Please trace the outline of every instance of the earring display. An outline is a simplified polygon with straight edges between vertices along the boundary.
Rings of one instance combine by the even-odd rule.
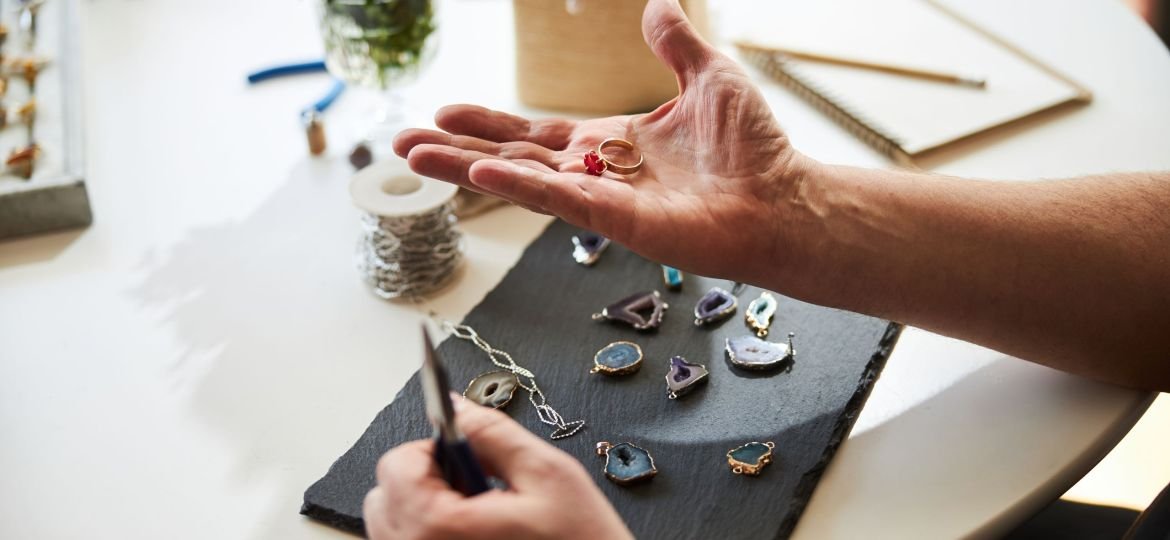
[[[750,335],[725,339],[725,350],[729,361],[737,367],[750,370],[768,370],[794,360],[796,352],[792,343],[793,333],[789,333],[787,343],[772,343]]]
[[[772,442],[750,442],[727,452],[726,457],[733,473],[752,476],[758,476],[766,466],[772,462],[773,449],[776,445]]]
[[[755,331],[758,337],[763,338],[767,336],[774,316],[777,310],[778,304],[774,296],[767,292],[762,292],[760,296],[751,302],[749,304],[745,313],[745,318],[747,325]]]
[[[687,362],[682,356],[675,356],[670,359],[670,365],[666,380],[669,399],[675,399],[690,392],[700,384],[706,382],[709,372],[704,365]]]
[[[694,311],[695,320],[694,325],[700,326],[723,320],[730,316],[736,311],[738,303],[736,297],[724,289],[717,287],[713,287],[697,301]]]
[[[591,266],[597,262],[601,255],[610,244],[610,240],[606,237],[589,232],[583,232],[573,236],[571,240],[574,246],[572,254],[575,261],[580,264],[586,266]]]
[[[514,372],[498,370],[482,374],[471,380],[463,393],[464,397],[480,405],[498,409],[505,407],[512,399],[516,390],[521,384]]]
[[[658,327],[662,321],[666,310],[669,306],[662,300],[659,291],[651,291],[631,295],[608,306],[600,312],[592,315],[593,320],[607,320],[624,322],[639,330],[650,330]]]
[[[658,473],[652,457],[649,452],[628,442],[612,445],[608,442],[597,442],[596,453],[606,458],[604,473],[608,479],[620,485],[628,485],[648,480],[652,478]]]
[[[610,344],[598,351],[594,357],[594,366],[589,373],[602,373],[608,375],[621,375],[632,374],[640,369],[643,356],[641,348],[637,344],[626,341],[619,341]]]

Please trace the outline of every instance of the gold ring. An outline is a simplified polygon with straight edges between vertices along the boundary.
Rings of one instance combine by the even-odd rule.
[[[638,156],[637,162],[631,165],[622,165],[614,162],[606,158],[603,151],[607,148],[616,147],[631,151],[635,150],[633,143],[623,139],[617,138],[608,138],[601,142],[598,146],[597,152],[601,159],[606,165],[607,170],[620,174],[632,174],[638,171],[643,165],[644,157],[640,152]]]

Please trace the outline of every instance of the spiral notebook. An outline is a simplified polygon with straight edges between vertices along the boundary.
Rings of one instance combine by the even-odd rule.
[[[1092,96],[1087,89],[941,3],[930,0],[781,0],[765,4],[741,38],[760,45],[809,51],[820,54],[984,77],[986,88],[975,88],[850,67],[809,61],[768,53],[740,50],[745,59],[798,94],[871,145],[899,161],[912,164],[914,159],[977,135],[1065,106],[1088,103]]]

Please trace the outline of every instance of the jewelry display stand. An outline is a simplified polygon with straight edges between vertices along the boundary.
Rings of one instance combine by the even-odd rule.
[[[40,148],[40,157],[35,161],[32,177],[26,180],[8,171],[0,173],[0,239],[87,225],[93,220],[83,176],[83,152],[81,120],[80,51],[76,0],[46,0],[39,8],[34,52],[28,53],[19,42],[23,40],[13,13],[5,12],[3,18],[9,29],[8,41],[4,46],[4,58],[11,59],[30,55],[46,58],[48,62],[36,77],[36,114],[32,131],[34,140]],[[0,156],[7,156],[11,150],[28,144],[28,127],[22,123],[11,123],[0,131]],[[10,75],[10,84],[3,102],[9,109],[15,109],[28,98],[28,88],[18,75]]]
[[[573,436],[551,443],[582,461],[637,538],[782,538],[790,535],[829,461],[848,434],[900,332],[900,324],[813,305],[776,295],[778,307],[769,340],[783,342],[788,332],[795,332],[795,362],[774,372],[746,371],[731,365],[724,351],[725,338],[751,334],[742,310],[762,292],[751,286],[739,293],[739,309],[730,319],[699,328],[693,324],[694,303],[713,286],[732,289],[730,282],[687,275],[681,292],[666,291],[660,266],[614,243],[591,268],[577,264],[571,256],[574,228],[558,220],[528,247],[517,264],[464,320],[485,339],[534,372],[549,401],[567,420],[585,419],[585,428]],[[355,443],[305,494],[302,514],[348,531],[363,533],[362,500],[375,481],[375,463],[385,451],[405,441],[431,437],[417,373]],[[652,453],[658,473],[652,480],[632,486],[619,486],[606,479],[594,445],[600,441],[627,441]],[[591,314],[629,294],[658,289],[670,308],[656,331],[640,332],[624,325],[591,320]],[[462,390],[473,377],[495,369],[478,348],[466,341],[447,339],[439,348],[454,389]],[[595,353],[612,342],[635,341],[645,354],[638,372],[620,377],[590,373]],[[706,384],[677,399],[668,399],[665,378],[671,357],[678,355],[711,371]],[[756,477],[733,474],[726,453],[751,441],[775,442],[771,464]],[[546,440],[552,428],[540,422],[529,401],[518,395],[503,411]]]

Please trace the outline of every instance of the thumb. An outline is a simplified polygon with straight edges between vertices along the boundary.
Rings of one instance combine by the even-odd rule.
[[[687,18],[680,5],[678,0],[649,0],[643,14],[642,29],[645,41],[657,57],[676,74],[681,92],[696,73],[702,71],[719,53],[704,40]]]
[[[455,422],[470,442],[472,450],[483,466],[508,482],[512,487],[522,490],[527,487],[554,479],[557,471],[566,471],[579,465],[573,458],[535,435],[500,411],[481,406],[463,398],[452,396],[456,412]]]

